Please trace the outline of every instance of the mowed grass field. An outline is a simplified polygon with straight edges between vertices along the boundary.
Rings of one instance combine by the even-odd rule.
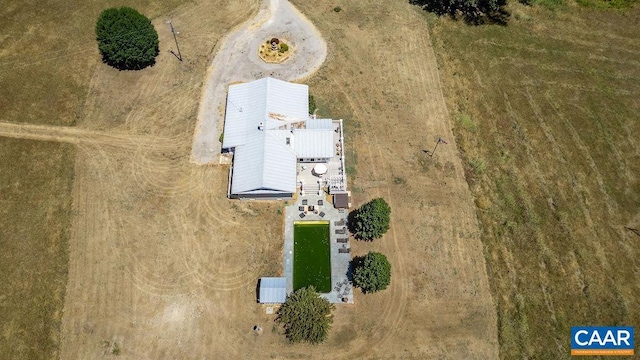
[[[574,325],[640,325],[640,263],[640,237],[628,229],[640,227],[640,152],[638,148],[640,114],[640,8],[617,11],[581,7],[575,4],[559,5],[552,9],[538,5],[531,7],[513,4],[509,8],[512,15],[508,26],[471,26],[425,14],[430,24],[448,103],[455,125],[454,131],[465,160],[467,178],[477,203],[489,278],[498,313],[500,357],[505,359],[526,358],[545,359],[568,358],[570,351],[570,327]]]
[[[73,182],[76,147],[70,144],[12,139],[0,137],[0,271],[5,281],[0,292],[0,359],[34,359],[57,358],[59,354],[59,335],[68,269],[68,242],[70,234],[72,211],[71,193]],[[20,1],[7,1],[0,10],[0,122],[7,122],[72,126],[81,118],[91,76],[100,61],[94,34],[95,20],[102,9],[119,4],[104,1],[80,3],[71,1],[54,2]],[[151,17],[176,5],[177,1],[161,2],[135,1],[127,3]]]
[[[3,285],[0,291],[0,324],[2,332],[0,344],[0,359],[29,359],[52,358],[58,353],[59,329],[67,279],[68,245],[71,214],[71,200],[70,196],[73,180],[73,161],[75,150],[73,145],[0,138],[0,272],[3,276]]]

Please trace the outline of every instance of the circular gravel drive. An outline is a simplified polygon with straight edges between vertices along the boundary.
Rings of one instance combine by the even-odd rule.
[[[319,68],[326,58],[327,46],[319,32],[308,19],[286,0],[262,0],[259,12],[256,17],[244,23],[238,28],[226,36],[213,60],[200,104],[199,114],[194,136],[191,159],[195,164],[211,164],[217,162],[221,146],[219,138],[224,122],[224,110],[228,85],[237,82],[247,82],[268,76],[289,81],[299,80],[309,76]],[[272,37],[283,38],[294,48],[292,56],[281,64],[267,64],[259,58],[258,51],[261,44]]]

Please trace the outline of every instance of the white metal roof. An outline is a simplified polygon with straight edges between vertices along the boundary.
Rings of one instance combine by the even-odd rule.
[[[331,119],[310,119],[306,121],[306,129],[316,129],[333,130],[333,120]]]
[[[272,78],[265,78],[247,83],[231,85],[228,92],[223,143],[223,148],[234,148],[234,160],[231,190],[232,194],[265,194],[294,193],[296,188],[296,158],[329,158],[334,155],[333,124],[331,119],[310,119],[308,112],[308,86],[286,82]],[[303,120],[304,128],[298,128]]]
[[[308,85],[296,84],[268,77],[246,83],[230,85],[228,91],[223,142],[223,148],[230,148],[245,144],[250,140],[246,135],[258,131],[258,126],[262,123],[265,129],[274,129],[286,125],[286,121],[277,119],[302,120],[308,119]]]
[[[288,122],[308,119],[308,86],[286,82],[272,78],[264,78],[251,82],[229,86],[227,101],[223,142],[223,148],[235,148],[234,163],[231,190],[232,194],[295,192],[296,184],[296,159],[291,138],[287,146],[287,137],[292,137],[289,130],[286,130]]]
[[[264,277],[260,279],[259,300],[260,303],[284,303],[286,299],[286,278],[282,277]]]
[[[296,158],[292,149],[287,146],[276,137],[268,136],[268,130],[266,135],[251,136],[252,140],[245,145],[236,147],[234,159],[231,193],[237,194],[245,193],[256,190],[273,190],[279,192],[294,193],[296,188]]]
[[[330,158],[334,155],[335,147],[333,139],[334,134],[333,130],[297,129],[294,132],[294,146],[297,158]]]

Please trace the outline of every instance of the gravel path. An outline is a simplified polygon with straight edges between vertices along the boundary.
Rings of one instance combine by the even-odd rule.
[[[317,70],[325,60],[327,52],[326,43],[319,32],[308,19],[286,0],[263,0],[256,17],[246,22],[224,38],[208,72],[208,78],[201,101],[192,149],[191,160],[197,164],[211,164],[217,162],[221,147],[219,136],[223,129],[224,121],[224,111],[227,90],[229,83],[251,81],[267,76],[290,81],[299,80],[309,76]],[[258,50],[261,44],[271,37],[283,38],[295,49],[290,58],[280,64],[267,64],[258,57]]]

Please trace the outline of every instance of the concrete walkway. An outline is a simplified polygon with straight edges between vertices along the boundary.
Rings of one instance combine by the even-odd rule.
[[[304,79],[314,73],[326,59],[327,46],[319,32],[295,7],[285,0],[262,0],[259,12],[255,18],[244,23],[224,38],[210,67],[200,104],[197,124],[195,130],[191,157],[191,161],[197,164],[211,164],[217,162],[221,147],[219,137],[224,125],[224,110],[226,103],[226,95],[229,83],[246,82],[269,76],[283,80],[292,81]],[[284,39],[294,50],[290,58],[280,64],[267,64],[258,57],[260,44],[273,37]]]
[[[342,212],[334,208],[327,200],[328,200],[323,192],[321,195],[309,194],[298,197],[297,201],[286,207],[285,212],[284,274],[286,281],[287,295],[293,291],[293,268],[294,246],[294,221],[330,221],[330,241],[331,283],[332,288],[330,292],[320,295],[333,303],[354,303],[353,287],[349,281],[347,275],[351,258],[351,252],[342,253],[339,249],[350,249],[350,239],[345,243],[338,242],[338,239],[349,239],[349,232],[345,230],[345,234],[337,234],[335,230],[339,232],[346,228],[346,224],[336,225],[340,220],[346,221],[348,214],[346,210]],[[302,201],[306,201],[307,205],[313,205],[318,212],[305,212],[305,216],[301,219],[299,206],[304,206]],[[318,206],[318,200],[323,200],[324,205]],[[321,218],[320,213],[325,213]]]

